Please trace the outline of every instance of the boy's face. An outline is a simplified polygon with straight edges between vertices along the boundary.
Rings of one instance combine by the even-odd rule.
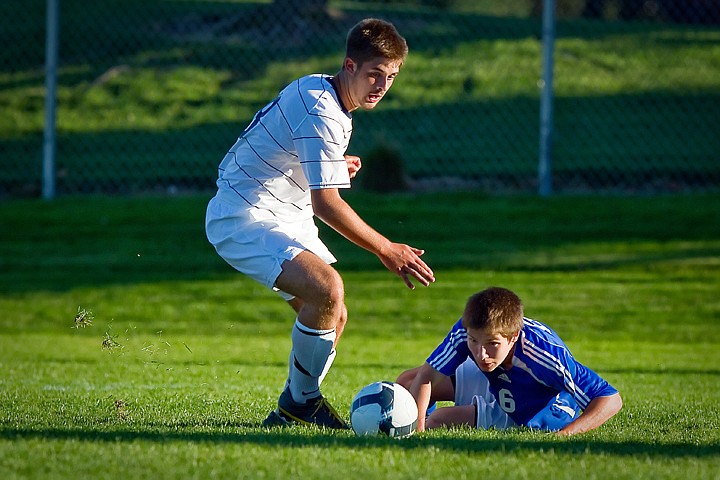
[[[373,59],[360,64],[347,57],[345,60],[345,68],[350,79],[348,94],[352,103],[360,108],[367,110],[373,109],[379,102],[391,87],[395,78],[399,72],[401,62],[380,58]]]
[[[487,372],[491,372],[501,365],[506,368],[510,368],[512,358],[511,354],[520,332],[515,333],[510,339],[499,333],[494,333],[479,329],[467,328],[468,337],[467,344],[477,364],[482,371]]]

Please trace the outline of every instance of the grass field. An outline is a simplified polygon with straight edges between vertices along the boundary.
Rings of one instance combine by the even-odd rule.
[[[345,279],[350,318],[336,361],[323,390],[346,416],[353,393],[370,381],[393,378],[404,369],[421,363],[459,314],[468,295],[491,284],[513,288],[525,301],[527,315],[553,325],[581,361],[593,367],[620,390],[626,403],[622,411],[601,429],[569,440],[534,432],[432,431],[401,441],[310,429],[264,430],[258,426],[275,401],[285,376],[292,314],[275,295],[231,272],[207,245],[201,228],[206,197],[156,198],[65,198],[53,203],[29,200],[0,203],[0,462],[0,478],[389,478],[720,479],[720,223],[720,196],[509,198],[457,193],[450,195],[347,196],[361,214],[390,237],[427,249],[426,259],[436,270],[437,284],[410,292],[371,256],[324,230]],[[92,312],[92,324],[78,329],[74,320],[79,308]]]

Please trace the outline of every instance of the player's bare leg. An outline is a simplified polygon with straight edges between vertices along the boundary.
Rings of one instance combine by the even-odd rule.
[[[276,287],[297,297],[289,303],[297,312],[297,319],[292,331],[292,350],[290,355],[288,380],[278,403],[278,409],[269,416],[265,424],[276,424],[278,420],[304,424],[315,424],[332,428],[348,428],[345,423],[320,393],[320,386],[335,357],[335,347],[338,337],[338,330],[343,331],[347,318],[347,311],[344,302],[344,288],[342,280],[338,273],[318,257],[310,252],[303,252],[293,260],[284,262],[283,271],[276,281]]]
[[[345,305],[343,305],[343,310],[341,313],[341,317],[339,322],[335,328],[336,329],[336,333],[335,348],[337,345],[346,325],[347,319],[347,310]],[[298,297],[296,297],[293,299],[288,301],[288,303],[293,309],[298,314],[304,303],[304,301]]]
[[[444,427],[450,428],[456,426],[468,426],[475,427],[476,419],[476,407],[473,405],[465,405],[461,406],[455,406],[439,408],[434,411],[429,417],[426,422],[426,428],[429,429]]]

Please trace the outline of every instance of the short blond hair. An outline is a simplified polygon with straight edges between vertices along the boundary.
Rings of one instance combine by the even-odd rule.
[[[519,297],[513,292],[507,289],[499,287],[491,287],[471,296],[468,300],[462,316],[462,324],[464,328],[478,329],[494,334],[500,334],[508,338],[511,337],[523,328],[523,305]]]

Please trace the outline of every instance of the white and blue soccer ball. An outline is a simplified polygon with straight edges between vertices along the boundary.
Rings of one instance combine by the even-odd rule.
[[[383,434],[395,438],[400,438],[412,435],[416,430],[418,415],[417,405],[412,395],[400,384],[387,381],[382,381],[370,384],[362,388],[353,399],[350,415],[351,425],[357,436],[375,436]]]

